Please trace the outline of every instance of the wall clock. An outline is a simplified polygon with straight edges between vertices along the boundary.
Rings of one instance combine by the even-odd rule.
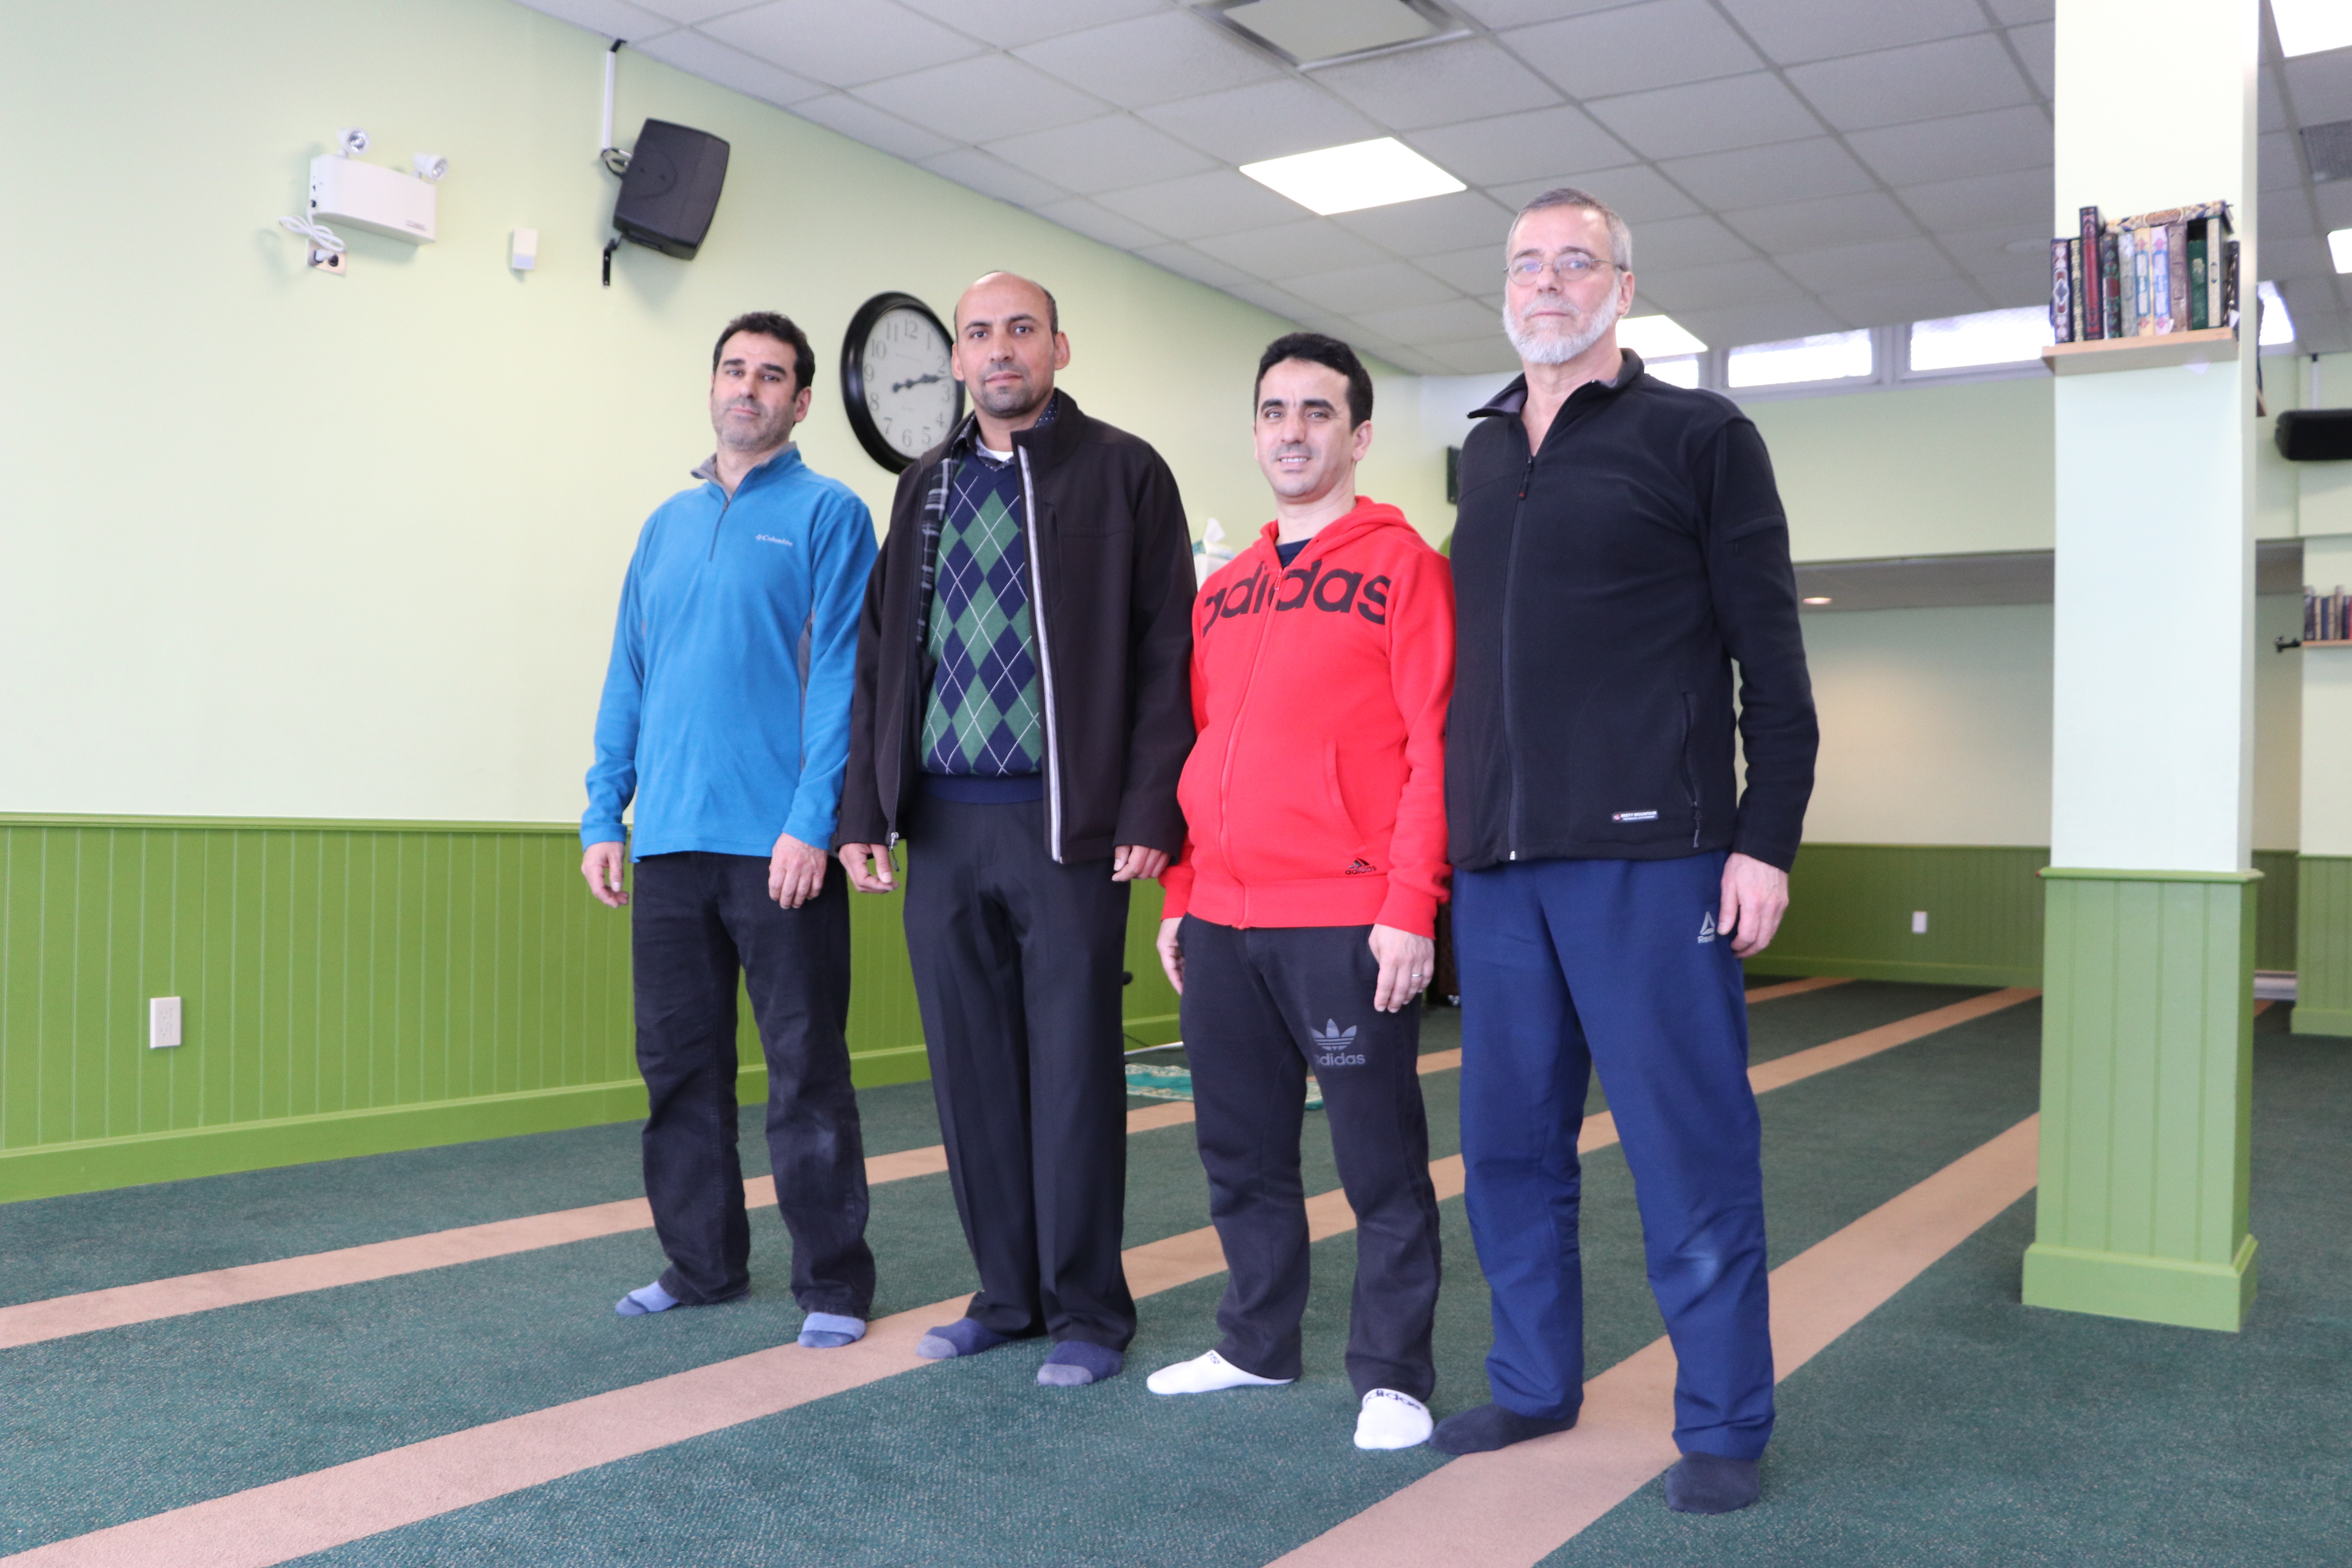
[[[887,470],[899,473],[950,436],[964,413],[963,387],[953,377],[950,361],[951,340],[949,331],[920,300],[902,292],[884,292],[871,298],[856,311],[844,340],[841,362],[842,390],[851,425],[866,453]]]

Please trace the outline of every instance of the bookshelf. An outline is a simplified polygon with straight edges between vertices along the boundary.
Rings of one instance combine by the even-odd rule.
[[[2041,353],[2043,363],[2053,374],[2067,375],[2214,363],[2236,357],[2237,329],[2226,326],[2159,334],[2045,344]]]

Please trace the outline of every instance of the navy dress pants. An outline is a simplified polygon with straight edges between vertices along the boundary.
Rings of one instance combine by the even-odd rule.
[[[1561,1420],[1579,1410],[1584,1381],[1577,1145],[1591,1071],[1598,1068],[1635,1186],[1651,1285],[1678,1360],[1675,1440],[1682,1450],[1753,1460],[1768,1444],[1774,1415],[1758,1110],[1746,1075],[1748,1045],[1741,966],[1715,928],[1725,854],[1717,852],[1663,861],[1549,860],[1455,872],[1454,907],[1463,1016],[1462,1127],[1468,1218],[1491,1294],[1495,1342],[1487,1365],[1495,1402],[1526,1415]]]
[[[637,860],[631,908],[637,1060],[650,1096],[642,1145],[646,1188],[668,1267],[658,1282],[679,1301],[695,1305],[728,1300],[748,1290],[749,1232],[738,1147],[738,974],[749,994],[768,1065],[767,1140],[778,1205],[793,1244],[792,1292],[803,1310],[865,1318],[875,1289],[876,1264],[864,1238],[868,1205],[861,1135],[845,1037],[850,959],[846,875],[833,862],[819,896],[796,910],[783,910],[767,893],[767,858],[683,851]]]

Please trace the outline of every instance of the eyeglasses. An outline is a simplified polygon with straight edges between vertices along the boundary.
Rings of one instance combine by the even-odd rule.
[[[1578,252],[1568,252],[1548,261],[1541,257],[1530,255],[1515,258],[1507,263],[1507,273],[1510,280],[1530,285],[1539,279],[1548,269],[1558,273],[1565,282],[1580,281],[1597,268],[1612,266],[1612,262]]]

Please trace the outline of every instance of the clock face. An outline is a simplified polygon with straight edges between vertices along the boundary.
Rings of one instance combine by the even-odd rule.
[[[910,460],[947,439],[961,412],[961,390],[950,373],[949,337],[927,310],[899,304],[882,312],[860,344],[851,344],[862,373],[863,406],[882,441],[901,458]]]

